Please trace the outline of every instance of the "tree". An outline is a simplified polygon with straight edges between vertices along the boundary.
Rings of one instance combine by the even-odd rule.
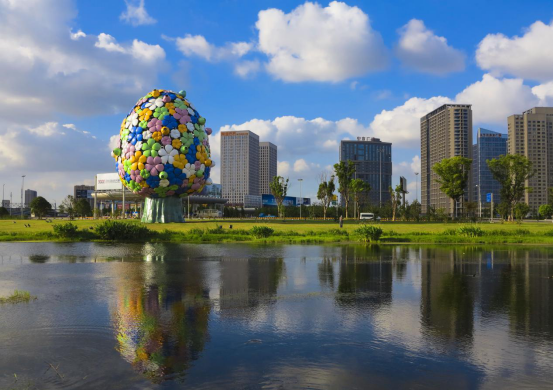
[[[59,211],[62,213],[67,213],[71,221],[74,217],[76,212],[75,213],[75,208],[76,202],[74,197],[70,195],[68,195],[62,202],[59,207]]]
[[[318,190],[317,194],[317,198],[321,201],[323,208],[323,217],[326,221],[326,216],[327,210],[333,198],[335,189],[334,177],[331,177],[330,181],[327,181],[326,174],[322,174],[320,179],[321,179]]]
[[[420,201],[416,200],[407,206],[406,210],[406,214],[408,219],[414,219],[419,222],[421,211],[421,206]]]
[[[500,157],[486,161],[494,179],[498,181],[501,186],[500,194],[502,203],[505,203],[508,209],[509,219],[512,222],[514,215],[514,209],[524,196],[525,191],[531,191],[531,188],[526,187],[526,181],[533,176],[535,172],[532,167],[532,162],[528,160],[525,156],[519,155],[501,155]]]
[[[288,178],[284,179],[283,177],[279,176],[275,176],[272,180],[269,185],[271,193],[275,198],[277,205],[279,217],[284,218],[284,210],[282,206],[283,201],[287,194],[289,180]]]
[[[30,206],[31,211],[34,215],[40,219],[52,208],[51,204],[44,198],[40,196],[38,196],[31,201]]]
[[[548,204],[544,204],[539,207],[539,215],[543,218],[551,218],[551,217],[553,213],[553,206],[552,206]]]
[[[342,161],[334,165],[335,174],[338,179],[339,186],[338,191],[341,195],[345,203],[346,211],[346,218],[348,218],[348,212],[350,193],[350,187],[351,181],[356,169],[354,164],[350,159],[346,162]]]
[[[391,196],[392,216],[392,221],[395,221],[396,214],[398,203],[401,203],[402,199],[402,189],[400,185],[396,185],[395,192],[390,185],[389,189],[390,195]]]
[[[75,214],[80,216],[81,218],[85,217],[93,215],[92,214],[92,210],[90,206],[90,204],[87,199],[79,199],[75,204],[74,208],[75,212]]]
[[[433,170],[440,178],[436,180],[440,185],[440,190],[454,201],[454,216],[457,217],[457,204],[459,200],[464,194],[467,186],[472,160],[461,156],[453,156],[455,157],[444,159],[433,166]]]
[[[353,195],[355,208],[358,214],[360,213],[359,202],[360,195],[365,192],[369,192],[371,190],[371,186],[367,183],[364,181],[360,179],[352,179],[349,186],[350,190],[350,193]],[[356,218],[359,216],[353,216]]]
[[[530,208],[526,203],[520,202],[519,201],[514,208],[515,218],[521,222],[523,220],[530,210]]]
[[[6,216],[10,213],[9,212],[5,207],[1,206],[0,209],[0,217],[5,216]]]

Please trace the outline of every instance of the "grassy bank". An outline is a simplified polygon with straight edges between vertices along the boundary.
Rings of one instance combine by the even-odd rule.
[[[274,220],[270,221],[236,220],[212,221],[195,220],[182,224],[145,224],[135,223],[149,230],[134,240],[141,242],[145,241],[174,242],[257,242],[280,243],[323,243],[360,242],[363,238],[355,231],[361,224],[357,221],[346,221],[342,230],[334,221],[288,221]],[[454,223],[417,223],[387,222],[378,225],[383,231],[380,242],[387,243],[441,243],[445,244],[466,243],[497,244],[507,243],[520,244],[553,244],[553,224],[547,223],[525,222],[521,224],[482,223],[478,224]],[[0,241],[102,241],[106,239],[97,233],[97,226],[105,220],[76,220],[71,222],[77,227],[76,235],[69,237],[61,237],[54,232],[53,226],[67,221],[58,221],[50,222],[33,220],[29,221],[19,221],[5,220],[0,222]],[[255,235],[252,231],[254,226],[269,227],[273,232],[266,237]]]

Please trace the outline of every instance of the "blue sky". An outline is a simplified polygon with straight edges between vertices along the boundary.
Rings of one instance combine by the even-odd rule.
[[[461,3],[438,1],[357,1],[312,3],[299,1],[175,1],[0,0],[0,70],[6,77],[0,88],[6,100],[0,109],[0,174],[7,193],[14,193],[14,201],[19,202],[20,176],[26,174],[26,188],[33,188],[53,202],[71,193],[73,184],[92,183],[94,173],[114,170],[108,147],[110,137],[117,134],[121,120],[137,99],[154,88],[184,90],[214,131],[211,142],[217,162],[220,129],[249,129],[279,146],[279,174],[291,177],[293,195],[299,192],[295,179],[304,178],[304,194],[315,196],[318,176],[337,161],[339,139],[373,135],[393,143],[394,183],[399,175],[407,176],[413,199],[420,152],[418,118],[444,102],[473,103],[475,129],[480,126],[506,133],[506,117],[537,105],[550,105],[553,101],[553,24],[553,4],[549,1],[468,1]],[[213,179],[218,183],[218,170]]]

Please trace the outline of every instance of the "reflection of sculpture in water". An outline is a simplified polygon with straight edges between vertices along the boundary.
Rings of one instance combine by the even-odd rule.
[[[162,381],[167,375],[175,374],[183,376],[191,361],[197,359],[208,338],[208,319],[211,308],[207,290],[202,285],[203,277],[200,265],[195,267],[188,264],[185,272],[171,268],[181,269],[177,263],[159,264],[143,263],[141,268],[136,268],[125,275],[117,285],[117,307],[113,314],[114,327],[117,331],[117,350],[138,371],[144,374],[154,382]]]

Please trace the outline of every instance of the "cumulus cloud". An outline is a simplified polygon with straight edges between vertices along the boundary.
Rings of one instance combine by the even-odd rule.
[[[415,19],[411,19],[408,23],[398,30],[400,37],[396,50],[396,54],[402,62],[404,66],[420,72],[441,75],[453,72],[463,71],[465,67],[465,57],[464,53],[447,44],[446,38],[435,35],[433,31],[428,29],[421,20]]]
[[[126,6],[126,10],[120,15],[120,19],[133,26],[149,25],[157,23],[157,20],[150,16],[145,8],[145,4],[144,0],[125,0]]]
[[[71,33],[70,28],[76,13],[70,0],[16,1],[0,0],[0,48],[10,56],[0,56],[0,73],[6,76],[0,86],[0,94],[11,97],[0,107],[0,115],[3,119],[18,121],[24,113],[28,112],[29,103],[33,103],[33,116],[25,115],[26,120],[35,121],[42,115],[47,118],[54,113],[62,113],[68,115],[79,115],[110,114],[128,109],[129,102],[135,102],[136,96],[152,88],[161,65],[150,61],[154,53],[163,61],[166,53],[157,45],[150,45],[136,40],[130,45],[120,44],[108,34],[90,35],[83,33]]]
[[[398,106],[391,110],[384,110],[375,116],[369,127],[373,135],[380,138],[384,141],[391,142],[396,146],[411,148],[420,148],[420,118],[429,112],[446,103],[452,103],[451,99],[446,97],[438,96],[427,99],[415,97],[409,99],[402,105]]]
[[[286,161],[278,161],[277,166],[277,174],[285,177],[289,175],[290,171],[290,163]]]
[[[186,34],[185,37],[179,37],[175,39],[177,49],[186,56],[196,56],[210,62],[215,62],[240,58],[247,54],[253,47],[252,43],[242,42],[230,42],[220,47],[214,45],[208,42],[204,36],[200,35],[196,35]]]
[[[473,118],[473,122],[505,124],[508,116],[519,113],[532,107],[539,105],[540,102],[538,97],[534,95],[531,88],[523,83],[523,79],[500,79],[486,73],[481,80],[470,85],[457,95],[455,100],[459,103],[468,103],[472,104]]]
[[[476,53],[476,62],[482,69],[491,71],[495,75],[507,74],[526,79],[548,81],[553,78],[553,51],[549,49],[553,40],[553,21],[548,25],[538,20],[525,30],[523,35],[510,38],[500,33],[487,35],[479,44]]]
[[[258,60],[254,60],[250,61],[246,60],[240,62],[235,65],[235,73],[239,76],[243,78],[253,75],[259,71],[260,69],[260,63]]]
[[[369,17],[358,7],[351,7],[342,2],[333,1],[326,8],[316,3],[307,2],[288,13],[273,8],[259,12],[256,28],[259,32],[259,50],[269,56],[269,61],[266,65],[267,71],[279,79],[290,82],[313,81],[325,81],[336,82],[385,68],[387,64],[387,51],[383,44],[380,34],[371,28]]]

